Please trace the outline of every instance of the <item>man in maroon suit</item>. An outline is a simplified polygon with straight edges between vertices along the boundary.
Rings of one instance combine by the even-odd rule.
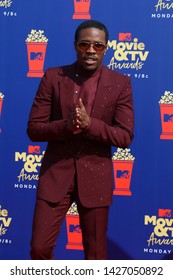
[[[129,146],[133,138],[133,124],[134,120],[131,83],[129,77],[118,73],[103,66],[102,61],[107,49],[108,31],[105,25],[97,21],[89,20],[80,24],[76,30],[74,46],[77,56],[77,60],[74,64],[61,67],[49,68],[42,79],[35,97],[30,114],[27,131],[29,138],[33,141],[46,141],[48,144],[41,167],[33,223],[31,246],[31,259],[54,259],[53,250],[63,221],[68,210],[74,200],[77,204],[83,241],[85,259],[107,259],[106,238],[108,219],[108,210],[112,200],[112,158],[111,146],[125,148]]]

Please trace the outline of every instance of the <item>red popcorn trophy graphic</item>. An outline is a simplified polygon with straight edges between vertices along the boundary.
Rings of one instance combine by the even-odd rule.
[[[4,97],[3,93],[0,92],[0,116],[1,118],[2,108]],[[0,134],[1,132],[1,127],[0,129]]]
[[[130,149],[125,148],[127,149],[118,148],[116,152],[114,154],[112,158],[113,168],[114,176],[115,188],[113,192],[114,195],[131,196],[132,194],[130,189],[131,179],[134,161],[136,159],[131,155],[130,150]]]
[[[4,98],[4,97],[3,93],[0,92],[0,117],[1,115],[2,110],[2,106]]]
[[[159,102],[160,106],[161,124],[162,128],[162,132],[160,136],[160,140],[161,139],[173,140],[173,92],[167,91],[165,91],[163,96],[161,98]]]
[[[43,70],[46,52],[47,44],[48,40],[44,35],[44,31],[42,30],[37,30],[39,31],[33,30],[31,30],[31,32],[28,36],[26,40],[27,49],[28,57],[28,62],[29,70],[27,74],[27,77],[42,77],[44,73]]]
[[[74,10],[73,19],[90,19],[91,17],[89,13],[90,5],[91,0],[74,0]]]
[[[83,250],[82,237],[82,235],[79,223],[79,216],[76,203],[73,203],[69,209],[66,215],[66,222],[67,234],[68,242],[66,246],[66,249]]]

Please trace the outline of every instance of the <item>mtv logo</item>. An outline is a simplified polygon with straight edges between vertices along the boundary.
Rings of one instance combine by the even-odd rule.
[[[173,122],[173,114],[164,114],[164,122]]]
[[[31,52],[30,55],[30,59],[33,60],[43,60],[43,56],[42,52]]]
[[[119,33],[119,41],[131,41],[132,39],[132,34],[130,33]]]
[[[117,170],[117,174],[116,172],[117,178],[122,178],[127,179],[131,176],[130,175],[128,170]]]
[[[171,215],[171,209],[158,209],[158,216],[161,217],[169,217],[170,219]]]
[[[36,154],[40,154],[40,146],[33,146],[29,145],[28,148],[28,153]]]
[[[72,225],[74,224],[70,225],[69,230],[71,232],[81,233],[81,230],[79,225]]]

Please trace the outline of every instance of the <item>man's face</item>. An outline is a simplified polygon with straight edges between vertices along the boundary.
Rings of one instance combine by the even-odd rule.
[[[96,28],[85,28],[87,29],[82,29],[79,34],[78,42],[75,42],[75,48],[77,55],[77,60],[79,63],[85,70],[89,71],[93,71],[97,69],[102,63],[102,61],[107,49],[105,38],[105,32]],[[82,50],[80,47],[80,42],[84,43],[88,42],[90,44],[87,50]],[[103,45],[103,51],[102,48],[100,52],[100,50],[94,49],[94,43],[99,43]]]

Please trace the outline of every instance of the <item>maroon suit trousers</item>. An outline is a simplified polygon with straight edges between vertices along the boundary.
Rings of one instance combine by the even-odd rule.
[[[34,215],[33,224],[30,255],[33,260],[49,260],[54,259],[54,248],[61,229],[61,226],[67,212],[73,201],[76,201],[78,208],[79,215],[80,221],[80,226],[82,233],[83,242],[84,250],[84,259],[89,260],[102,260],[107,259],[107,253],[106,238],[108,219],[108,207],[92,208],[86,208],[82,206],[79,200],[77,193],[77,187],[75,182],[71,187],[69,191],[62,201],[58,203],[52,203],[41,199],[37,199]]]

